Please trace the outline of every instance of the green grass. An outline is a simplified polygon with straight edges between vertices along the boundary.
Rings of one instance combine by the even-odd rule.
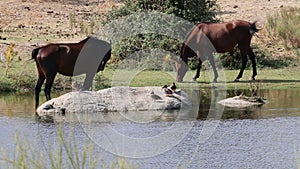
[[[120,70],[116,71],[112,69],[107,69],[102,73],[96,76],[102,76],[102,79],[106,78],[106,82],[112,86],[120,86],[124,85],[135,86],[162,86],[166,84],[168,85],[175,81],[176,72],[150,71],[147,70],[143,71],[138,71]],[[300,67],[290,67],[292,68],[270,69],[258,69],[258,74],[254,83],[260,83],[262,89],[275,89],[300,88]],[[250,70],[245,70],[243,77],[240,82],[233,82],[240,70],[224,70],[225,78],[225,82],[220,82],[215,85],[226,85],[227,89],[231,89],[240,88],[242,89],[249,88],[251,82],[252,84],[253,82],[249,80],[252,74],[252,70],[248,69]],[[197,86],[205,88],[209,88],[213,86],[210,79],[209,72],[207,71],[201,71],[200,77],[197,81]],[[191,84],[190,79],[195,75],[195,71],[188,71],[184,79],[184,83],[176,83],[180,86],[188,86]],[[192,85],[195,86],[195,84]]]
[[[141,86],[162,86],[166,84],[168,85],[175,81],[176,81],[176,72],[162,71],[140,70],[113,69],[108,65],[103,72],[100,72],[96,75],[93,90],[98,90],[114,86],[132,86],[136,87]],[[12,66],[8,71],[8,76],[5,75],[5,66],[0,63],[0,91],[8,93],[11,92],[19,92],[24,93],[29,92],[33,92],[34,87],[37,79],[37,75],[35,63],[32,61],[15,61]],[[300,88],[300,67],[294,67],[290,67],[277,69],[266,68],[262,69],[258,69],[258,74],[256,78],[257,82],[262,83],[261,87],[270,89]],[[248,69],[244,73],[243,77],[240,82],[233,82],[240,70],[224,70],[225,77],[225,81],[217,83],[221,85],[226,84],[227,89],[242,88],[248,88],[250,83],[249,79],[251,78],[252,70]],[[59,75],[57,75],[53,86],[53,90],[71,90],[71,86],[72,78]],[[207,71],[201,71],[201,74],[197,84],[192,84],[201,87],[211,87],[209,72]],[[184,79],[185,82],[189,82],[195,74],[195,71],[188,71]],[[192,83],[179,83],[178,85],[184,86]],[[217,80],[221,81],[222,77]],[[219,71],[220,74],[223,73]]]

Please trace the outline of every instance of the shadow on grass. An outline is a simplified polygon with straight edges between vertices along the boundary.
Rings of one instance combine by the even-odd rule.
[[[300,80],[291,80],[275,79],[259,79],[254,81],[250,80],[240,81],[239,82],[229,81],[225,83],[300,83]]]
[[[220,81],[216,82],[216,84],[221,83],[231,83],[229,84],[237,83],[235,84],[242,83],[300,83],[300,80],[290,80],[274,79],[259,79],[257,80],[242,80],[237,82],[233,81],[226,81],[228,82]],[[203,81],[196,81],[198,82],[190,81],[182,81],[184,82],[180,82],[178,83],[187,84],[210,84],[213,82]]]

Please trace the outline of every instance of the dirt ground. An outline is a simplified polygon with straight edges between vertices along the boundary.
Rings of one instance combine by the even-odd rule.
[[[258,21],[258,24],[262,27],[265,25],[266,21],[266,16],[274,13],[279,11],[281,9],[279,8],[288,7],[300,7],[300,1],[298,0],[249,0],[245,1],[241,0],[218,0],[218,4],[220,5],[221,9],[221,18],[225,21],[227,21],[237,19],[241,19],[249,21]]]
[[[20,56],[29,59],[31,50],[34,46],[44,44],[51,42],[62,42],[77,41],[83,38],[93,30],[95,31],[95,25],[100,22],[106,12],[123,4],[116,0],[35,0],[0,0],[0,51],[4,51],[9,43],[16,43],[16,50],[24,51],[24,56]],[[246,1],[238,0],[217,0],[221,8],[221,20],[226,21],[237,19],[241,19],[249,21],[258,21],[259,27],[263,28],[266,22],[266,15],[273,13],[279,10],[280,8],[290,6],[294,7],[296,6],[300,7],[300,0],[250,0]]]

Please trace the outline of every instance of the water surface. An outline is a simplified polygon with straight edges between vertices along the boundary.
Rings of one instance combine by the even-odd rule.
[[[300,89],[290,89],[288,90],[269,90],[261,91],[261,95],[267,99],[268,103],[260,107],[252,107],[240,109],[234,108],[225,108],[221,115],[222,119],[207,117],[210,108],[212,91],[194,91],[200,93],[199,111],[185,114],[178,120],[179,112],[164,112],[150,123],[136,123],[121,119],[119,115],[115,114],[108,121],[88,124],[84,123],[45,123],[34,120],[34,96],[25,96],[3,95],[0,98],[0,148],[1,156],[12,156],[13,152],[16,132],[36,153],[40,153],[47,157],[52,150],[59,146],[57,130],[58,126],[62,126],[65,138],[73,137],[79,150],[83,150],[87,141],[95,142],[94,155],[100,159],[99,168],[103,165],[108,169],[113,161],[121,155],[129,156],[125,159],[133,166],[141,168],[230,168],[298,168],[300,164]],[[0,160],[0,168],[6,168],[10,165]],[[234,96],[237,91],[228,91],[227,96]],[[50,166],[49,161],[45,160],[45,166]]]

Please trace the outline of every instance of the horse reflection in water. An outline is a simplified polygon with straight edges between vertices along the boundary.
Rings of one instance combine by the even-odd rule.
[[[247,61],[247,55],[248,55],[252,63],[253,72],[252,77],[254,81],[257,74],[255,56],[250,46],[251,41],[252,37],[258,30],[256,27],[256,22],[251,23],[246,21],[238,20],[232,22],[220,23],[200,23],[194,27],[190,33],[187,37],[181,48],[180,57],[176,64],[177,75],[176,80],[181,83],[188,69],[187,62],[188,64],[188,57],[197,56],[199,62],[197,66],[196,74],[193,79],[194,81],[200,76],[200,72],[202,61],[207,58],[212,66],[214,73],[214,78],[213,82],[217,82],[218,74],[215,64],[213,54],[215,52],[220,53],[231,52],[237,44],[242,58],[242,66],[238,75],[234,81],[239,81],[243,74]]]
[[[32,51],[32,59],[34,59],[36,63],[38,74],[38,79],[35,88],[35,107],[37,108],[39,104],[39,95],[42,85],[46,79],[45,91],[46,99],[49,100],[51,99],[50,94],[51,90],[56,74],[59,73],[66,76],[74,76],[82,74],[86,74],[85,80],[83,85],[83,89],[87,90],[91,89],[93,79],[96,73],[104,70],[105,65],[111,56],[111,44],[93,37],[87,37],[87,38],[77,43],[63,43],[49,44],[45,46],[37,48]]]

